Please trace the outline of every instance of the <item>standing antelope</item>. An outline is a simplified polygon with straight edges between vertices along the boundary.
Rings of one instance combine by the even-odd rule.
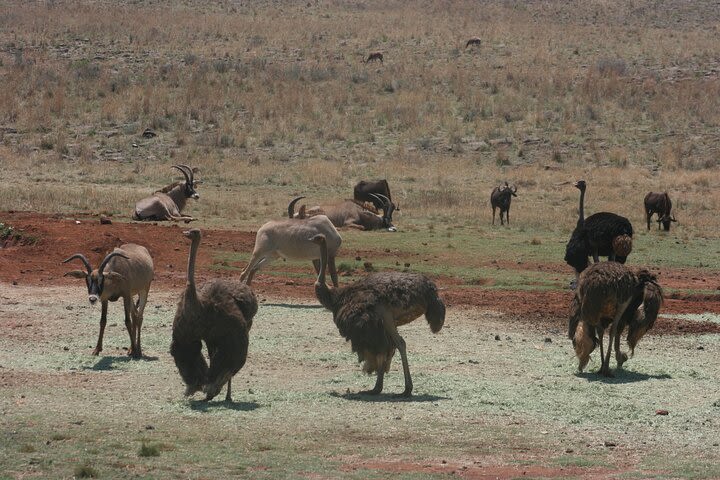
[[[142,358],[141,339],[141,330],[143,319],[143,314],[153,276],[153,261],[146,247],[134,244],[124,244],[107,255],[102,261],[97,269],[93,270],[89,261],[83,254],[77,253],[62,262],[63,264],[75,259],[81,260],[87,271],[77,270],[67,272],[65,276],[85,279],[88,290],[90,304],[95,305],[99,299],[101,303],[101,312],[100,329],[96,347],[92,354],[97,356],[103,350],[103,336],[107,320],[107,314],[108,302],[114,302],[122,297],[124,307],[125,323],[130,339],[130,347],[127,354],[135,358]],[[133,300],[134,295],[139,295],[136,305]]]

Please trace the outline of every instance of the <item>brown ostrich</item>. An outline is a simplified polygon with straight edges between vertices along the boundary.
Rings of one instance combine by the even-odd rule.
[[[320,271],[315,286],[315,292],[318,299],[325,308],[333,312],[333,319],[341,335],[351,342],[352,351],[357,353],[359,362],[364,362],[363,369],[368,374],[377,373],[375,388],[360,393],[376,395],[382,391],[384,375],[389,371],[391,361],[396,349],[400,351],[405,381],[403,396],[411,396],[413,388],[407,357],[405,340],[399,335],[397,328],[414,320],[424,314],[433,332],[437,333],[443,327],[445,316],[445,305],[439,297],[435,284],[424,275],[412,273],[386,272],[371,274],[353,284],[339,288],[330,288],[326,285],[325,278],[328,256],[325,236],[319,234],[310,239],[319,245],[321,262]]]
[[[257,301],[251,289],[243,283],[223,279],[209,280],[196,289],[194,275],[197,252],[201,239],[201,232],[197,228],[182,233],[192,240],[188,263],[186,288],[178,304],[173,325],[171,352],[181,376],[187,387],[185,392],[188,396],[202,389],[206,395],[206,401],[215,397],[220,391],[223,385],[227,382],[226,401],[231,402],[231,378],[245,365],[249,341],[249,332],[258,307]],[[210,362],[209,367],[202,353],[202,340],[206,344]]]
[[[588,363],[590,354],[594,349],[596,344],[600,343],[601,361],[600,373],[605,376],[612,376],[609,366],[612,345],[615,340],[616,353],[619,368],[627,358],[619,350],[619,338],[625,325],[630,327],[628,342],[633,350],[639,339],[654,323],[662,296],[654,275],[644,269],[634,272],[623,265],[615,262],[603,262],[590,265],[580,276],[577,292],[571,310],[569,334],[572,335],[574,346],[579,362],[578,368],[581,372]],[[644,315],[635,316],[637,308],[643,300],[647,293],[649,298]],[[604,353],[603,342],[604,331],[610,327],[607,353]],[[628,316],[622,319],[629,309]],[[646,290],[648,284],[654,285]]]

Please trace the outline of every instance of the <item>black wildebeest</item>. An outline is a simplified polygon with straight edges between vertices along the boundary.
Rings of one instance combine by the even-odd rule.
[[[647,224],[648,231],[650,228],[652,215],[657,213],[658,217],[658,229],[660,229],[660,224],[662,224],[664,230],[669,232],[671,223],[678,221],[671,215],[672,203],[667,192],[662,193],[650,192],[644,197],[644,206],[646,214]]]
[[[362,202],[371,202],[378,211],[385,207],[385,203],[381,197],[379,198],[375,195],[381,195],[387,197],[392,206],[393,210],[399,211],[400,210],[399,206],[392,201],[388,183],[386,179],[380,179],[382,180],[370,181],[365,181],[363,180],[357,183],[354,188],[354,200]]]
[[[384,63],[384,59],[383,54],[382,52],[376,51],[377,52],[372,52],[370,53],[365,61],[365,63],[370,63],[368,62],[378,60],[382,63]]]
[[[494,226],[496,208],[500,208],[500,217],[501,225],[504,225],[503,218],[503,213],[505,213],[505,218],[509,226],[509,211],[511,203],[511,197],[516,195],[517,188],[514,184],[511,188],[506,181],[505,185],[500,187],[495,187],[491,193],[491,197],[490,199],[493,212],[493,219],[492,223]]]

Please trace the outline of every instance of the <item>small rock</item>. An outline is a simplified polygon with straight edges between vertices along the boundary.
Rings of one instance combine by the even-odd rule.
[[[359,256],[356,256],[355,259],[356,261],[360,261],[363,259]]]
[[[151,129],[149,128],[147,128],[143,131],[142,136],[145,138],[153,138],[157,136],[155,132]]]
[[[669,410],[659,409],[657,410],[656,411],[656,415],[661,415],[665,416],[669,414]]]
[[[73,310],[74,307],[72,305],[68,305],[64,308],[66,308],[66,310]]]
[[[545,343],[552,343],[552,339],[550,337],[546,337],[544,340]]]
[[[409,268],[411,264],[409,263],[405,263],[404,266],[405,268]]]
[[[569,448],[565,450],[565,453],[572,453],[575,451],[571,448]]]
[[[614,442],[608,441],[605,441],[604,444],[605,447],[615,447],[618,445]]]
[[[697,350],[704,350],[704,347],[703,346],[699,346],[698,345]]]
[[[100,217],[100,224],[107,225],[112,224],[112,222],[110,218],[104,215]]]
[[[156,428],[152,425],[146,425],[145,428],[147,430],[153,430]]]
[[[65,346],[63,348],[64,351],[69,351],[69,347]]]
[[[501,339],[500,335],[495,335],[494,339],[497,341],[500,341]]]

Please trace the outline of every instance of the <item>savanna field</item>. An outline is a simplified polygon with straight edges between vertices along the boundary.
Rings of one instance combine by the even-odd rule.
[[[4,1],[0,10],[0,478],[269,478],[441,479],[574,478],[720,478],[720,157],[720,10],[713,1],[574,1],[276,2],[72,1]],[[249,261],[259,226],[286,215],[288,201],[302,194],[308,207],[349,199],[358,180],[386,178],[399,209],[392,217],[398,232],[340,229],[343,240],[337,259],[341,287],[376,271],[420,272],[434,280],[447,307],[444,328],[434,335],[423,318],[401,327],[414,384],[413,397],[402,399],[403,369],[397,354],[379,396],[358,395],[373,385],[313,292],[315,276],[309,261],[275,261],[258,272],[252,286],[259,299],[246,364],[233,379],[233,403],[183,396],[184,386],[169,351],[176,306],[184,287],[189,246],[183,223],[131,221],[135,202],[183,176],[170,165],[196,166],[198,200],[190,199],[184,211],[203,232],[196,277],[200,280],[238,277]],[[578,178],[586,180],[585,216],[606,210],[629,218],[635,230],[627,266],[649,268],[666,293],[657,323],[613,378],[600,377],[598,350],[582,374],[567,332],[573,271],[562,258],[578,218]],[[130,359],[121,301],[110,304],[103,352],[93,357],[101,307],[90,305],[83,281],[62,276],[78,266],[59,262],[81,252],[96,266],[113,247],[130,242],[147,246],[156,270],[142,326],[144,358]],[[642,199],[649,191],[669,192],[676,220],[668,232],[646,227]],[[491,224],[490,191],[505,182],[518,188],[510,209],[510,225]],[[384,61],[364,62],[371,52],[382,52]]]

